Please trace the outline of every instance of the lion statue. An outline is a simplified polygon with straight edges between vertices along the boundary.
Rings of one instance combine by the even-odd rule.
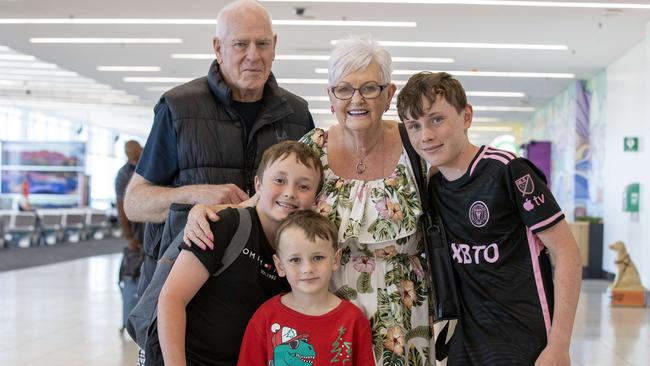
[[[614,281],[610,287],[612,289],[644,289],[641,283],[640,277],[636,267],[630,257],[623,242],[621,241],[617,241],[607,246],[612,250],[616,252],[616,258],[615,263],[617,267],[617,272]]]

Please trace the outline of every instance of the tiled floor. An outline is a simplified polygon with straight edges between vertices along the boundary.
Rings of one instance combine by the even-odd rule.
[[[78,365],[109,366],[134,366],[136,358],[136,347],[132,341],[118,332],[121,320],[121,297],[116,283],[120,255],[107,255],[34,268],[0,273],[0,365],[21,365],[74,366]],[[603,281],[584,281],[575,327],[571,353],[574,365],[591,366],[608,365],[650,365],[650,308],[610,308],[606,291],[607,283]]]

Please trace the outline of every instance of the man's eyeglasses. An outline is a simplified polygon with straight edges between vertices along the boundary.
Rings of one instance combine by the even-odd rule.
[[[352,99],[355,92],[358,91],[363,98],[368,99],[373,99],[378,97],[387,85],[380,85],[374,82],[370,82],[363,84],[360,88],[355,88],[348,84],[344,83],[328,88],[336,98],[342,100],[348,100]]]

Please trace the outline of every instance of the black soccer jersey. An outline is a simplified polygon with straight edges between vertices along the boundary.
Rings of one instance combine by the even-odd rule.
[[[439,199],[441,215],[446,228],[449,250],[457,277],[461,304],[460,324],[452,341],[448,365],[532,365],[545,346],[550,329],[553,304],[553,288],[549,256],[535,233],[550,228],[565,217],[545,184],[545,177],[532,163],[509,152],[483,146],[472,161],[466,174],[454,181],[448,181],[439,173],[431,179],[429,190],[435,189]]]

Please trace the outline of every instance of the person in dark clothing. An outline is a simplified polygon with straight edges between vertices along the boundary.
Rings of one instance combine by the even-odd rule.
[[[119,274],[118,281],[123,297],[123,321],[121,331],[125,329],[128,314],[137,302],[137,287],[143,256],[142,244],[144,231],[144,225],[140,223],[129,221],[124,211],[124,197],[127,185],[133,174],[141,155],[142,149],[141,145],[135,140],[130,140],[125,143],[125,153],[128,160],[119,170],[115,179],[115,187],[118,216],[118,220],[122,231],[122,236],[128,241],[128,246],[124,248],[123,258],[121,264]]]

